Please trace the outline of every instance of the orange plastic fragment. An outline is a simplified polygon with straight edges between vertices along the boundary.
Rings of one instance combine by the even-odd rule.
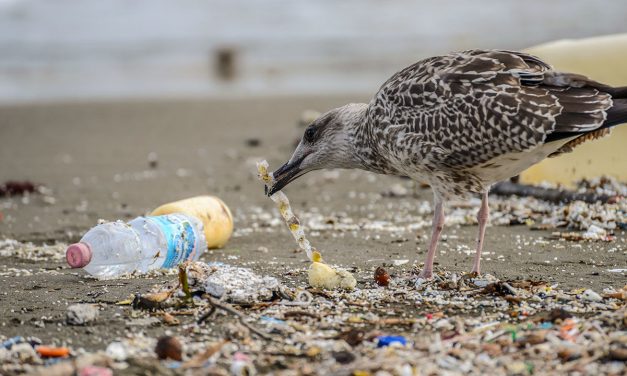
[[[35,349],[38,354],[42,357],[50,357],[54,358],[59,357],[67,357],[70,355],[70,351],[68,348],[64,347],[57,347],[41,346],[37,346]]]

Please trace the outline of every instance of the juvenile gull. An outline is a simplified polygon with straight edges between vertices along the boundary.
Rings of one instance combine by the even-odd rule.
[[[482,200],[478,215],[479,230],[472,272],[480,273],[480,260],[488,214],[488,192],[491,184],[511,177],[545,158],[568,152],[581,143],[608,134],[611,127],[627,121],[627,87],[614,88],[577,74],[556,71],[549,65],[538,58],[524,53],[498,50],[469,50],[425,59],[398,72],[383,84],[369,104],[350,104],[329,111],[311,123],[289,161],[274,172],[276,182],[267,193],[272,194],[309,171],[325,168],[357,168],[378,173],[403,176],[429,182],[434,192],[434,214],[431,238],[421,278],[431,278],[436,247],[444,222],[444,204],[448,199],[474,193],[481,195]]]

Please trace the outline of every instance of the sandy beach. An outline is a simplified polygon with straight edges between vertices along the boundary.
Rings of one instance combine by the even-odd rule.
[[[101,350],[112,340],[136,329],[157,337],[167,330],[162,326],[134,327],[122,314],[124,308],[114,304],[134,294],[144,292],[173,276],[102,281],[85,278],[84,272],[69,269],[63,261],[64,244],[76,241],[99,220],[132,219],[164,203],[194,195],[213,194],[223,199],[235,215],[235,233],[225,248],[208,252],[201,259],[246,266],[278,278],[300,270],[289,278],[305,283],[306,257],[297,249],[271,201],[265,197],[255,175],[255,161],[266,158],[274,169],[287,159],[300,132],[296,124],[304,109],[325,110],[344,103],[368,100],[364,95],[329,97],[299,97],[219,101],[181,100],[20,105],[0,107],[0,180],[29,180],[47,187],[46,193],[0,199],[0,238],[34,244],[0,258],[0,335],[36,336],[46,343],[61,343],[89,350]],[[359,229],[346,231],[320,230],[310,231],[311,241],[324,252],[326,260],[344,267],[368,271],[381,264],[406,259],[410,262],[398,267],[399,272],[411,270],[415,261],[421,262],[426,251],[429,229],[427,221],[413,230],[406,219],[432,200],[429,188],[414,188],[411,181],[351,171],[310,173],[286,189],[295,210],[306,223],[360,224]],[[609,287],[622,288],[626,274],[607,271],[627,265],[626,232],[618,229],[612,242],[576,242],[550,239],[553,230],[533,231],[526,225],[488,227],[483,270],[501,279],[542,279],[565,289],[590,288],[599,291]],[[470,270],[476,227],[456,224],[445,227],[445,240],[436,259],[438,269],[457,272]],[[95,326],[65,328],[62,324],[67,305],[79,302],[101,304],[101,318]],[[48,257],[37,260],[24,256],[28,249],[40,249],[47,244]],[[409,192],[401,197],[384,194],[398,184]],[[148,155],[153,151],[157,156],[157,168],[149,168]],[[395,223],[409,230],[389,230]]]

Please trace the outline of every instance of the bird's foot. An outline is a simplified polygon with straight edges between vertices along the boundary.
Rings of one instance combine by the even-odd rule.
[[[423,269],[419,274],[417,278],[414,283],[414,286],[419,289],[424,287],[424,285],[434,280],[433,270],[427,270]]]
[[[460,280],[465,282],[467,281],[471,281],[481,276],[480,275],[480,274],[476,272],[472,271],[473,272],[463,273],[462,274]]]
[[[424,269],[419,273],[418,278],[421,279],[429,280],[433,278],[433,270]]]

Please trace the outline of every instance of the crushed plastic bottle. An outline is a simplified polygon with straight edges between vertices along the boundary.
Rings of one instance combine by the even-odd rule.
[[[105,278],[115,277],[125,273],[136,272],[144,273],[159,268],[171,268],[186,260],[197,260],[207,248],[202,222],[193,216],[178,213],[159,216],[138,217],[128,223],[120,221],[104,223],[96,226],[87,232],[79,242],[69,246],[66,252],[67,263],[73,268],[82,268],[90,274],[98,277]]]
[[[209,249],[220,248],[226,244],[232,234],[233,228],[233,220],[232,215],[228,207],[222,200],[215,196],[197,196],[165,204],[157,208],[148,215],[157,216],[177,213],[181,213],[193,216],[203,221],[205,238]]]

